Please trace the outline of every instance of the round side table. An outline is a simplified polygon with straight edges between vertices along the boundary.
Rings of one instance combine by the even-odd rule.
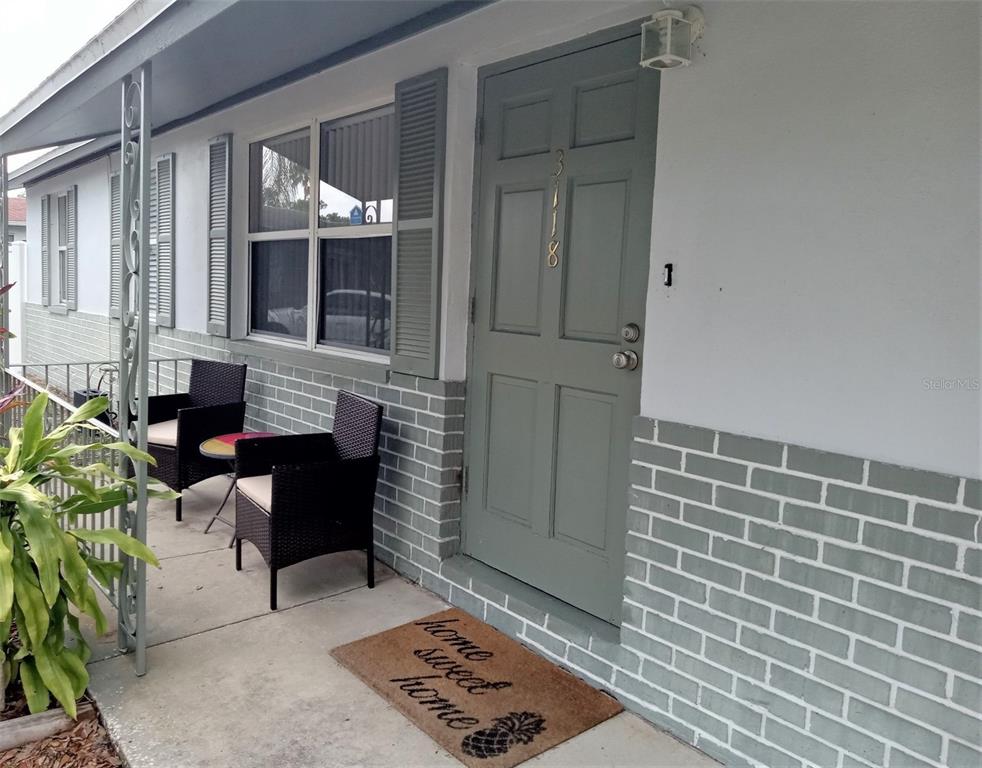
[[[219,521],[233,528],[233,537],[229,544],[230,548],[234,543],[234,523],[221,516],[222,511],[236,485],[234,470],[235,454],[235,443],[241,439],[249,439],[271,437],[276,433],[264,432],[243,432],[219,435],[208,439],[202,442],[199,447],[200,454],[207,458],[229,461],[232,472],[230,473],[231,481],[228,491],[204,531],[206,535],[215,521]]]

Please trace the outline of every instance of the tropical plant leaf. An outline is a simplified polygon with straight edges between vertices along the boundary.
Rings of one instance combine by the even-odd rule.
[[[127,442],[114,442],[105,444],[104,447],[123,454],[135,461],[142,461],[156,467],[156,459],[150,454],[141,450]]]
[[[19,671],[22,687],[31,713],[43,712],[48,708],[50,701],[49,692],[43,683],[33,659],[27,658],[20,663]]]
[[[76,715],[76,700],[73,683],[59,662],[59,658],[51,654],[47,648],[41,646],[35,649],[34,658],[39,675],[44,685],[63,707],[68,715],[74,719]]]
[[[77,529],[71,530],[70,535],[88,542],[114,544],[123,552],[146,562],[151,565],[159,568],[159,563],[153,552],[146,545],[118,529],[108,528],[99,530]]]
[[[40,646],[47,634],[49,623],[49,614],[48,607],[27,556],[21,549],[15,547],[13,562],[14,578],[13,582],[17,613],[17,626],[26,630],[27,639],[32,646]]]
[[[129,494],[126,488],[99,488],[97,500],[90,500],[83,496],[71,497],[62,508],[65,512],[75,515],[86,515],[105,511],[116,507],[129,501]],[[79,499],[73,502],[72,499]]]
[[[74,651],[83,664],[87,663],[91,656],[91,650],[81,630],[80,623],[78,617],[71,613],[68,614],[67,621],[74,636]]]
[[[105,396],[100,396],[87,401],[81,406],[67,419],[63,422],[62,426],[69,425],[73,425],[85,422],[105,412],[109,406],[109,399]]]
[[[12,610],[14,594],[14,574],[12,564],[14,543],[7,518],[0,518],[0,622],[5,622],[8,629]],[[5,634],[1,642],[6,642]]]
[[[120,577],[123,570],[123,564],[118,561],[110,561],[104,560],[83,552],[82,555],[91,574],[105,588],[110,588],[112,581]]]
[[[21,446],[20,453],[22,461],[26,463],[32,460],[44,433],[44,415],[48,402],[48,395],[43,392],[37,395],[24,415],[22,425]]]
[[[61,532],[62,546],[62,569],[64,577],[76,592],[80,590],[88,578],[89,568],[79,551],[78,540],[65,532]]]
[[[71,683],[73,688],[72,692],[75,699],[79,699],[84,693],[88,683],[89,677],[84,663],[77,654],[66,648],[56,657],[58,663]]]
[[[83,613],[91,617],[95,621],[97,634],[104,634],[108,628],[107,621],[92,587],[86,582],[80,590],[74,590],[68,582],[62,581],[62,588],[66,593],[70,601]]]
[[[11,427],[8,431],[8,436],[9,450],[6,456],[5,465],[8,472],[13,472],[17,467],[21,453],[22,445],[22,428],[18,427]]]
[[[59,567],[62,548],[60,544],[60,532],[55,519],[33,505],[22,504],[20,518],[29,546],[29,554],[37,566],[42,592],[48,605],[53,606],[59,592]]]

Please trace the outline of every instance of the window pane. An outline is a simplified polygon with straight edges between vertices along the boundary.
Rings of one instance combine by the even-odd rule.
[[[318,340],[323,343],[348,345],[381,350],[389,349],[391,306],[390,288],[391,274],[391,237],[320,239],[320,315],[318,329]]]
[[[307,312],[307,274],[308,240],[287,240],[283,241],[255,242],[251,244],[251,317],[250,330],[271,333],[306,340]]]
[[[372,114],[362,119],[321,125],[320,153],[319,226],[324,227],[385,223],[392,222],[394,115],[390,112]]]
[[[310,156],[310,140],[309,131],[305,130],[250,144],[250,232],[260,232],[305,229],[309,226],[310,188],[309,178]]]

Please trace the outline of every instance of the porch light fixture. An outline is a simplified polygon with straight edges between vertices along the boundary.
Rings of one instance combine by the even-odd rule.
[[[683,10],[675,9],[660,11],[654,14],[650,20],[642,24],[642,49],[640,65],[644,67],[661,70],[687,66],[691,61],[691,44],[702,35],[705,25],[703,12],[698,8],[693,6]]]

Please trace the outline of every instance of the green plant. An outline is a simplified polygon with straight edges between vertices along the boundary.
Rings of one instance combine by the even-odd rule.
[[[83,423],[103,412],[109,404],[105,397],[92,400],[47,434],[43,433],[48,396],[39,393],[24,414],[22,426],[9,429],[7,445],[0,448],[0,647],[3,652],[0,691],[3,695],[9,682],[19,679],[31,712],[45,711],[52,695],[73,718],[76,714],[76,702],[87,686],[89,649],[80,629],[80,614],[91,616],[100,635],[108,626],[89,577],[106,586],[122,572],[122,562],[102,560],[94,555],[89,544],[114,544],[120,551],[158,567],[154,553],[144,544],[115,528],[98,529],[75,527],[79,521],[127,502],[136,486],[135,479],[123,477],[104,461],[80,466],[77,458],[90,450],[105,449],[112,454],[124,454],[135,461],[153,462],[153,458],[124,442],[81,444],[70,443]],[[173,499],[178,495],[154,483],[150,496]],[[71,492],[64,497],[45,488],[60,479]],[[15,392],[0,399],[0,413],[13,405]]]

